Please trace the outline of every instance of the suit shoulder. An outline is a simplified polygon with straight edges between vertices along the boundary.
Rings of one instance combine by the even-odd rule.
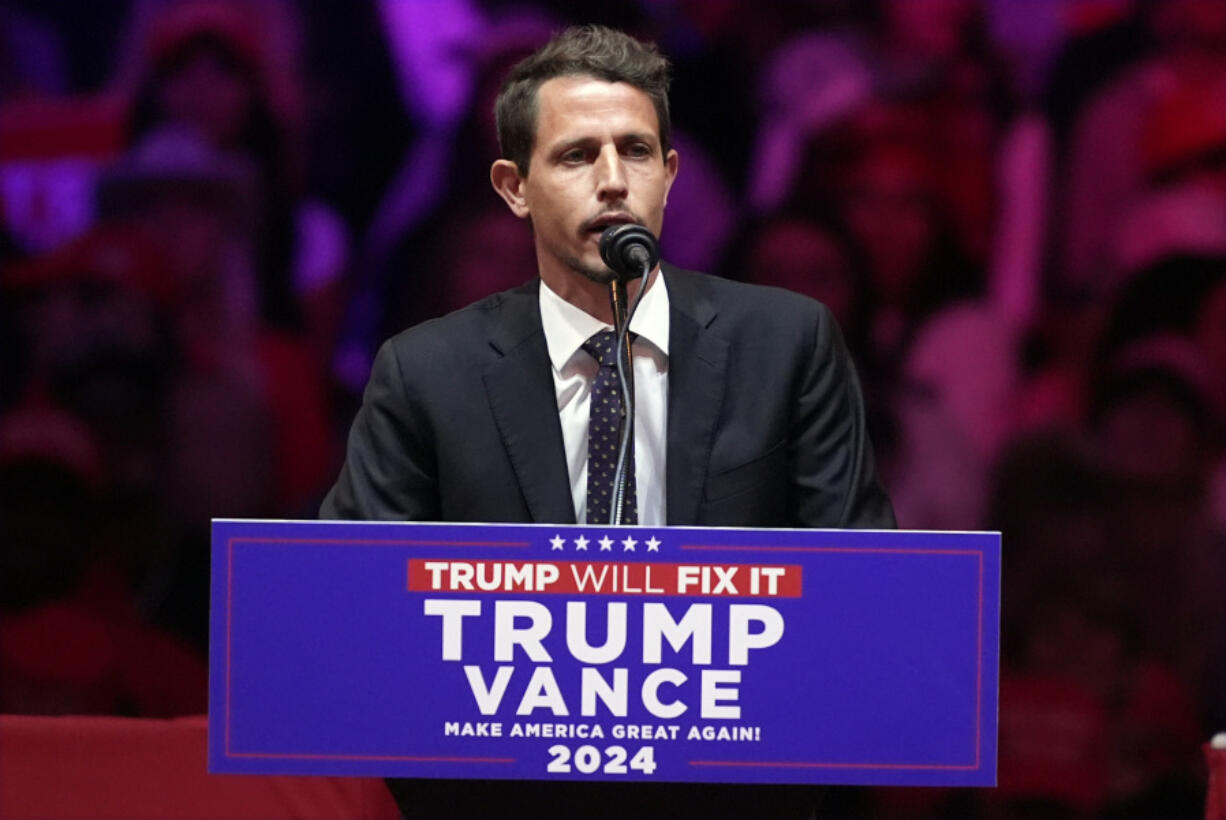
[[[796,322],[807,325],[832,321],[829,309],[822,303],[808,296],[781,288],[740,282],[705,273],[669,268],[666,279],[671,293],[677,289],[682,299],[708,299],[721,313],[734,317],[769,317],[772,324]]]
[[[426,321],[401,331],[390,338],[384,345],[393,349],[400,360],[451,367],[462,363],[471,365],[473,357],[480,358],[491,353],[490,340],[498,336],[515,342],[517,336],[526,337],[540,327],[537,308],[537,290],[534,282],[514,289],[494,294],[456,311]]]

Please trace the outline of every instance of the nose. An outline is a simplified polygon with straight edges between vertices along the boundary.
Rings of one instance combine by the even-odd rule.
[[[619,202],[625,199],[628,193],[625,171],[621,158],[616,146],[607,145],[602,150],[595,164],[595,170],[597,182],[597,199],[602,202]]]

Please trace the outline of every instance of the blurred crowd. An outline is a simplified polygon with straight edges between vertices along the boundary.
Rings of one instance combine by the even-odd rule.
[[[339,467],[343,441],[377,344],[395,331],[535,276],[531,234],[489,190],[488,167],[497,154],[491,104],[504,71],[566,24],[599,21],[655,41],[674,62],[672,110],[681,167],[661,238],[665,258],[680,266],[804,292],[831,306],[853,351],[869,406],[877,460],[905,529],[1001,529],[1004,549],[1000,788],[982,792],[834,790],[829,809],[841,817],[1198,817],[1205,792],[1198,747],[1226,717],[1226,0],[653,0],[565,3],[558,0],[247,0],[9,1],[0,11],[0,712],[165,715],[204,712],[210,517],[311,517]]]

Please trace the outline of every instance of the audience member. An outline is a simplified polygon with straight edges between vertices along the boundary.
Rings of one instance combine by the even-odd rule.
[[[1109,281],[1104,282],[1105,265],[1122,215],[1139,193],[1205,158],[1200,152],[1211,147],[1207,142],[1220,118],[1222,81],[1226,80],[1226,5],[1216,0],[1160,0],[1146,5],[1145,23],[1156,42],[1154,51],[1125,70],[1087,102],[1074,127],[1066,161],[1068,183],[1064,193],[1067,210],[1056,282],[1062,289],[1100,296],[1109,290]]]
[[[817,299],[830,308],[855,354],[861,351],[867,304],[867,296],[862,274],[848,242],[838,230],[801,216],[780,215],[765,220],[748,233],[739,259],[728,269],[730,274],[748,282],[785,288]]]
[[[234,155],[251,165],[261,193],[253,215],[258,226],[252,237],[259,315],[269,325],[288,332],[306,332],[323,364],[337,334],[348,249],[347,230],[336,214],[321,201],[305,196],[301,87],[294,55],[276,51],[268,33],[274,6],[221,0],[185,0],[164,5],[149,22],[144,56],[145,64],[132,105],[129,140],[134,145],[167,124],[194,129],[216,151]]]
[[[190,129],[168,126],[152,132],[102,178],[99,188],[99,209],[106,217],[135,221],[157,240],[167,263],[167,277],[182,294],[173,313],[174,330],[191,377],[180,396],[177,452],[196,452],[182,476],[191,485],[183,497],[203,506],[193,512],[205,520],[223,498],[236,515],[251,515],[261,510],[293,511],[307,507],[327,481],[330,455],[323,376],[303,339],[261,318],[253,273],[253,231],[258,230],[260,191],[250,166],[240,158],[217,151]],[[210,446],[218,436],[233,443],[233,452]]]
[[[1016,364],[1016,341],[1008,326],[991,311],[973,303],[962,303],[939,312],[920,328],[905,360],[893,406],[900,425],[900,447],[894,463],[891,490],[900,525],[912,529],[970,529],[982,522],[987,506],[987,477],[1002,445],[1014,431],[1013,415],[1019,380]]]

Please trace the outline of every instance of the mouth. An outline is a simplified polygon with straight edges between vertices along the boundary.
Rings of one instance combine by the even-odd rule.
[[[641,224],[641,222],[628,212],[606,212],[586,220],[580,227],[580,233],[598,236],[606,229],[612,226],[624,224]]]

